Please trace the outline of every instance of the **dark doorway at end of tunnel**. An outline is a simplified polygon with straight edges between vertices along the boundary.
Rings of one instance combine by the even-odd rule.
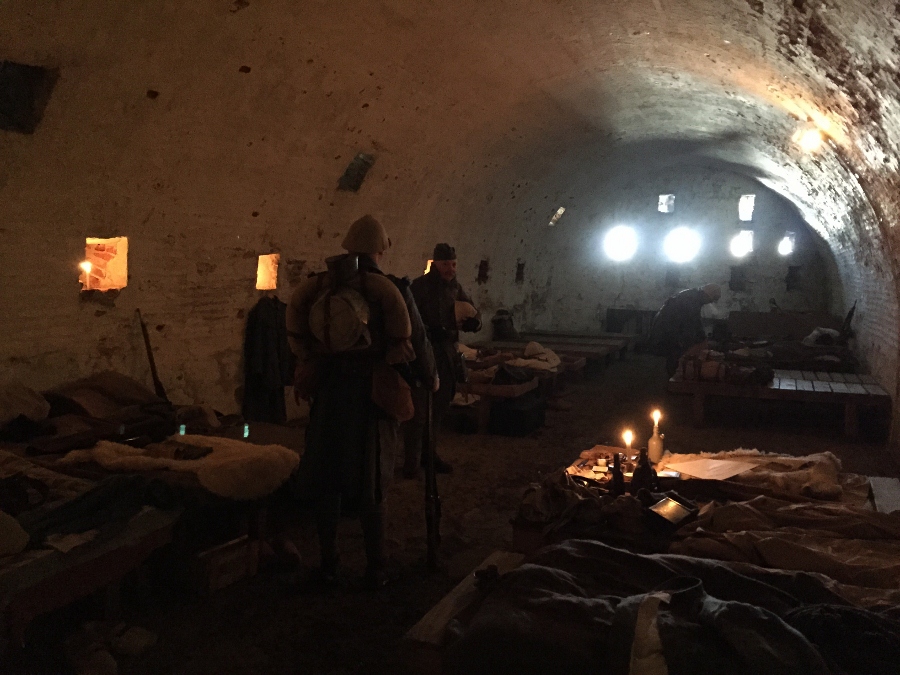
[[[520,261],[517,262],[515,281],[518,284],[522,284],[524,281],[524,275],[525,263]]]
[[[681,288],[681,271],[679,267],[674,266],[670,266],[666,269],[665,276],[665,286],[672,288]]]
[[[788,291],[799,290],[801,283],[801,266],[789,266],[787,274],[785,278],[786,290]]]
[[[739,265],[737,266],[731,266],[730,269],[729,290],[733,292],[745,292],[749,290],[748,283],[748,277],[747,268],[743,265]]]
[[[484,259],[480,261],[478,268],[478,272],[476,281],[480,284],[486,283],[489,278],[489,259]]]

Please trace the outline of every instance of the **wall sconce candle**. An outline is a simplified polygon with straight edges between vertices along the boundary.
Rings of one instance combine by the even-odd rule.
[[[93,267],[91,262],[87,261],[84,261],[78,264],[84,275],[84,290],[90,290],[90,278],[91,272]]]

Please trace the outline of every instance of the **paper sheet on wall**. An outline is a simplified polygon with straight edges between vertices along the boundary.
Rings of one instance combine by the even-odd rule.
[[[758,463],[745,462],[736,460],[712,459],[700,459],[687,462],[668,462],[665,469],[677,471],[695,478],[703,479],[724,480],[756,467]]]

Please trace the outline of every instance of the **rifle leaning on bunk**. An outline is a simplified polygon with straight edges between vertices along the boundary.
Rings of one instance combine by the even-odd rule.
[[[159,377],[157,370],[148,332],[147,327],[143,319],[139,307],[136,311],[140,324],[152,378],[156,395],[160,398],[168,402],[169,401],[164,387]]]
[[[425,474],[425,507],[427,538],[427,553],[426,564],[429,571],[436,571],[438,564],[438,550],[440,543],[440,532],[441,504],[438,492],[435,465],[435,435],[433,427],[433,393],[429,390],[426,394],[426,411],[423,444],[423,454]]]

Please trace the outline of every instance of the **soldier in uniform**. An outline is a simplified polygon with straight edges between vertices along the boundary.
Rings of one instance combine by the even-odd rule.
[[[702,287],[684,290],[669,298],[655,316],[651,327],[649,340],[656,353],[666,357],[666,369],[669,377],[675,374],[680,357],[692,347],[706,340],[706,334],[703,328],[701,318],[701,310],[704,305],[717,302],[721,295],[721,288],[715,284],[708,284]]]
[[[310,419],[297,479],[300,494],[312,501],[320,546],[322,580],[330,584],[338,579],[337,530],[342,512],[358,512],[362,524],[367,562],[365,581],[374,588],[386,584],[384,544],[384,496],[394,470],[394,459],[401,442],[399,423],[413,416],[409,380],[416,378],[436,391],[438,380],[432,351],[407,281],[384,275],[378,266],[391,243],[382,225],[369,215],[353,222],[341,246],[349,253],[328,259],[328,272],[307,279],[296,289],[287,311],[288,335],[298,360],[295,394],[310,401]],[[341,342],[356,317],[336,312],[347,298],[357,298],[362,337],[349,347]],[[316,314],[317,303],[335,300],[324,314]]]
[[[431,267],[428,273],[412,281],[412,292],[434,350],[434,355],[440,379],[440,387],[434,397],[433,410],[433,428],[439,430],[442,417],[448,410],[456,391],[456,383],[464,378],[464,365],[457,348],[460,330],[467,332],[478,332],[482,327],[481,317],[469,295],[465,292],[456,278],[457,260],[455,249],[445,242],[435,245]],[[425,405],[424,392],[414,392],[416,416],[404,425],[405,456],[404,475],[410,478],[417,476],[423,444],[422,440],[425,423]],[[451,473],[452,466],[435,455],[435,470],[439,473]],[[458,321],[460,307],[465,318]]]

